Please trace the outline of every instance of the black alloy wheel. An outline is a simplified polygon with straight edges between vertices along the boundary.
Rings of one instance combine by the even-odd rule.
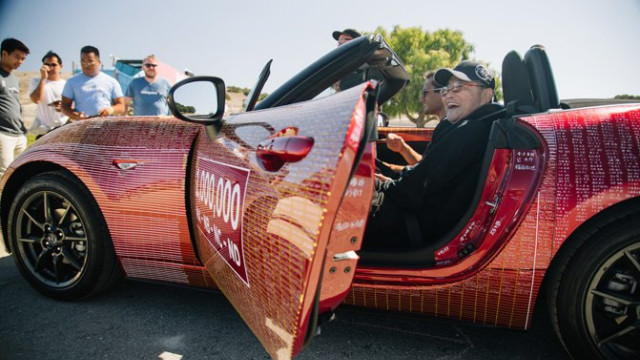
[[[608,358],[640,359],[640,242],[636,242],[618,251],[608,258],[597,270],[588,287],[584,310],[586,323],[590,336],[600,351]]]
[[[31,179],[21,188],[12,204],[9,216],[8,229],[10,243],[18,266],[24,276],[37,290],[50,297],[62,299],[73,299],[87,296],[105,289],[120,277],[120,272],[104,220],[95,202],[84,185],[74,178],[58,171],[39,175]]]
[[[552,321],[565,347],[574,359],[640,359],[640,216],[634,215],[615,222],[596,231],[588,237],[566,263],[559,280],[552,288],[551,307]]]

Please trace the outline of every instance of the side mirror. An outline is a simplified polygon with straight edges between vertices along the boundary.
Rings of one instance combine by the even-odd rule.
[[[205,76],[198,76],[184,79],[174,85],[170,90],[167,99],[169,108],[174,116],[182,120],[188,121],[204,125],[210,125],[219,122],[222,118],[225,108],[225,85],[223,80],[217,77]]]

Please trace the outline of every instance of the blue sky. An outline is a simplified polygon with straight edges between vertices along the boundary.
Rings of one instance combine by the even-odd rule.
[[[80,48],[86,44],[99,47],[104,65],[110,65],[109,53],[121,58],[141,58],[151,53],[178,69],[187,68],[199,75],[221,76],[229,86],[251,87],[265,62],[274,59],[271,77],[264,90],[270,92],[311,62],[336,46],[330,33],[349,27],[364,31],[372,31],[380,25],[389,30],[396,25],[404,27],[418,26],[429,31],[446,28],[462,31],[466,40],[476,46],[475,58],[489,62],[494,69],[500,69],[502,59],[509,50],[516,50],[522,54],[533,44],[543,44],[548,50],[560,98],[609,97],[622,93],[640,95],[640,0],[507,0],[485,1],[461,0],[393,0],[349,1],[345,0],[301,1],[242,1],[186,0],[178,1],[122,0],[100,1],[60,0],[53,2],[30,0],[0,0],[0,37],[17,37],[30,47],[31,53],[21,70],[37,70],[43,53],[51,49],[60,53],[68,72],[72,61],[78,62]]]

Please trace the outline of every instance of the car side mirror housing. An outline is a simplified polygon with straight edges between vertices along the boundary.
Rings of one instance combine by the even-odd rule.
[[[204,125],[211,125],[220,122],[224,114],[226,90],[224,81],[221,78],[209,76],[197,76],[182,80],[175,84],[170,90],[167,99],[168,105],[171,112],[175,117],[179,119]]]

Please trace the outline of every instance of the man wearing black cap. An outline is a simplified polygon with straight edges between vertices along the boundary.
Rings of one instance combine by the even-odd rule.
[[[440,93],[443,99],[446,110],[446,117],[451,123],[455,123],[467,117],[474,111],[483,105],[488,103],[493,99],[495,84],[495,79],[488,69],[482,64],[472,61],[462,61],[453,69],[441,69],[437,71],[434,77],[435,83],[445,87],[440,88]],[[461,91],[464,90],[473,90],[474,87],[476,91]]]
[[[366,65],[345,76],[332,86],[337,91],[342,91],[362,83],[368,80],[373,80],[382,81],[384,78],[378,70],[370,68]],[[338,47],[352,40],[361,36],[361,34],[357,31],[349,28],[342,31],[334,31],[332,34],[333,38],[338,41]]]
[[[337,41],[338,41],[338,46],[339,46],[355,38],[357,38],[361,36],[362,35],[358,32],[352,29],[346,29],[342,31],[334,31],[332,34],[333,38]]]
[[[470,61],[462,61],[453,69],[441,69],[436,72],[434,79],[443,98],[447,122],[441,122],[434,131],[431,142],[420,161],[414,166],[403,171],[401,178],[396,180],[377,178],[370,219],[364,236],[364,248],[379,248],[412,249],[436,240],[453,228],[471,204],[476,187],[492,121],[502,114],[502,106],[493,103],[495,80],[490,71],[482,64]]]
[[[354,72],[345,76],[339,81],[332,86],[337,91],[346,90],[346,89],[361,83],[366,80],[366,72],[362,70],[358,70]],[[337,30],[332,33],[332,37],[338,42],[337,46],[341,46],[349,41],[361,36],[361,34],[355,30],[349,28],[342,31]]]

